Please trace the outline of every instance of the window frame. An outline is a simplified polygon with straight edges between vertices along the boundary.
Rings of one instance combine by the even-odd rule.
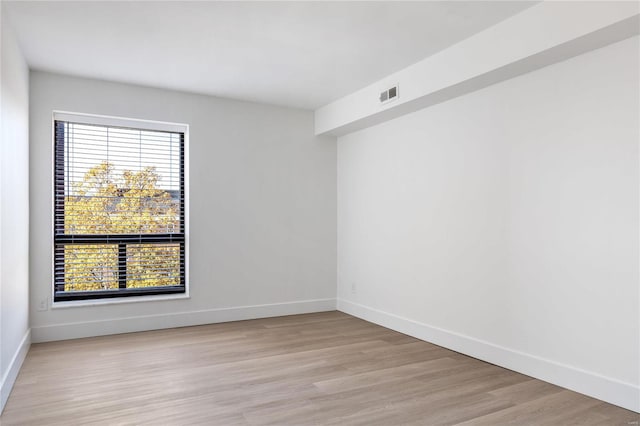
[[[189,298],[189,252],[188,175],[188,151],[189,129],[188,124],[91,114],[62,111],[53,111],[51,124],[52,134],[53,161],[51,226],[52,260],[51,298],[53,307],[60,307],[78,305],[93,305],[100,304]],[[58,193],[56,173],[58,173],[56,125],[57,121],[92,125],[130,128],[138,130],[173,132],[181,134],[180,147],[180,172],[182,176],[180,208],[183,228],[181,233],[167,234],[151,234],[147,237],[139,234],[117,234],[77,235],[57,234],[56,229],[60,226],[56,219],[56,209],[60,207],[60,194],[64,204],[64,177],[62,183],[62,194]],[[126,267],[126,244],[145,244],[148,237],[148,242],[180,244],[180,263],[184,269],[180,286],[129,288],[123,287],[122,282],[126,283],[126,277],[119,277],[119,290],[94,290],[71,292],[57,291],[57,287],[65,283],[56,282],[56,251],[65,244],[98,244],[103,243],[118,244],[118,252],[119,271]],[[62,165],[66,164],[63,144],[62,151],[63,158]]]

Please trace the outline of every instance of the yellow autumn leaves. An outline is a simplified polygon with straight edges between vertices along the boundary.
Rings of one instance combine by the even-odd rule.
[[[71,188],[71,193],[65,197],[64,212],[65,234],[79,235],[130,234],[162,234],[180,232],[179,206],[168,191],[158,188],[160,178],[153,167],[147,167],[139,171],[124,171],[119,174],[111,163],[104,162],[87,171]],[[65,246],[65,291],[78,291],[116,289],[119,285],[118,244],[70,244]],[[180,245],[175,243],[158,244],[126,244],[126,288],[180,285],[181,272],[180,265]]]

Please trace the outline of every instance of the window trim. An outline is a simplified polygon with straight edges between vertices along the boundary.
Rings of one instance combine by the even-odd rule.
[[[52,114],[51,125],[52,157],[51,212],[51,262],[50,299],[52,308],[63,308],[75,306],[92,306],[97,305],[184,299],[190,298],[189,262],[189,172],[189,125],[184,123],[167,122],[142,119],[54,110]],[[105,291],[97,290],[79,293],[72,297],[66,297],[62,300],[56,300],[55,266],[56,228],[55,224],[56,198],[55,186],[56,182],[56,133],[55,121],[68,121],[76,123],[109,126],[125,127],[155,131],[177,132],[183,134],[183,180],[184,238],[180,241],[184,246],[184,287],[178,286],[169,289],[147,288],[114,291],[110,290]]]

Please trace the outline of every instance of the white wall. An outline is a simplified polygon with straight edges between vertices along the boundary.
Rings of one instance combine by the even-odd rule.
[[[0,12],[1,41],[0,102],[0,413],[5,404],[30,343],[28,317],[28,299],[29,265],[28,254],[29,232],[28,221],[29,215],[28,130],[29,72],[5,15]]]
[[[338,306],[341,310],[635,410],[640,410],[639,233],[639,40],[635,37],[338,139]]]
[[[31,72],[31,173],[31,321],[34,341],[38,341],[303,312],[334,309],[336,288],[336,138],[314,136],[312,112],[235,101],[205,96],[35,72]],[[190,299],[37,311],[39,301],[50,296],[52,283],[52,110],[59,110],[184,123],[190,124],[189,204],[190,248],[189,265]]]

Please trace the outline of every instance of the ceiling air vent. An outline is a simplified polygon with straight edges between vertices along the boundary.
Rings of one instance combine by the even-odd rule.
[[[382,92],[381,93],[379,99],[382,104],[392,101],[398,98],[399,93],[398,89],[398,85],[396,85]]]

